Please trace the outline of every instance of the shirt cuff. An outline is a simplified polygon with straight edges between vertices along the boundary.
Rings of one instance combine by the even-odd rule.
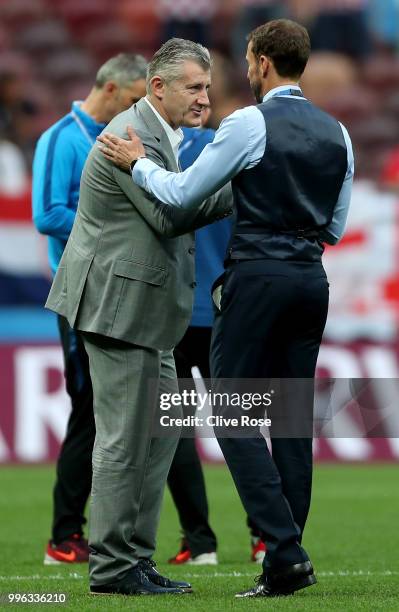
[[[132,174],[132,178],[135,183],[142,188],[146,188],[146,178],[149,172],[154,169],[158,168],[157,164],[147,158],[141,158],[143,159],[138,159],[133,168]]]

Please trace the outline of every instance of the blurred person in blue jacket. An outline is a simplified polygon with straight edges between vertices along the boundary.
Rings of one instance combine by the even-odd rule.
[[[203,378],[210,378],[209,355],[214,314],[211,296],[212,283],[224,272],[223,264],[232,227],[231,219],[225,219],[196,230],[196,283],[193,314],[189,327],[174,352],[177,373],[179,379],[192,379],[192,367],[198,367]],[[218,563],[217,554],[217,540],[215,534],[209,524],[209,512],[204,477],[194,437],[181,437],[169,472],[168,483],[178,513],[183,535],[180,549],[176,555],[169,559],[169,563],[175,564],[214,565]],[[206,145],[214,140],[215,131],[211,128],[183,128],[184,137],[178,153],[182,170],[192,165]],[[248,519],[248,525],[251,531],[251,559],[260,563],[263,559],[265,547],[259,536],[257,528]],[[208,122],[210,108],[203,112],[203,126]]]
[[[48,236],[48,251],[51,270],[55,274],[74,222],[79,197],[80,181],[85,162],[96,138],[115,115],[125,110],[145,95],[146,61],[141,55],[122,53],[110,59],[98,70],[94,86],[84,102],[73,102],[71,111],[43,133],[37,144],[33,164],[33,191],[32,195],[33,221],[39,232]],[[66,434],[57,463],[57,475],[53,493],[53,513],[52,536],[46,547],[44,564],[53,564],[84,562],[88,561],[89,550],[87,540],[83,537],[84,511],[91,490],[92,472],[91,458],[95,435],[92,388],[89,370],[88,358],[81,340],[63,317],[58,316],[58,324],[64,356],[66,388],[71,400],[71,409]]]

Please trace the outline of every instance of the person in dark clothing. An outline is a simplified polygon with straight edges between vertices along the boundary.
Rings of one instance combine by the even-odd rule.
[[[203,379],[210,378],[209,358],[214,311],[210,293],[213,282],[223,272],[223,262],[231,234],[232,226],[230,219],[225,219],[196,231],[196,273],[197,285],[195,289],[194,309],[190,325],[181,341],[175,348],[174,355],[178,377],[195,388],[192,369],[197,366]],[[169,559],[169,563],[178,564],[212,565],[217,563],[217,539],[208,521],[208,503],[203,472],[194,437],[183,437],[180,441],[169,473],[168,484],[178,513],[183,535],[181,546],[177,554]],[[182,170],[188,168],[195,160],[207,144],[213,141],[215,133],[213,129],[199,128],[183,128],[184,137],[178,153]],[[247,518],[251,536],[251,560],[260,563],[264,560],[265,546],[255,525]],[[208,120],[204,116],[203,125]]]

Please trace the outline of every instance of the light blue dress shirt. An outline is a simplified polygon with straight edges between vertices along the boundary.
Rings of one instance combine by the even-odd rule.
[[[256,166],[264,155],[267,144],[267,130],[263,115],[256,106],[248,106],[233,113],[224,119],[216,133],[214,141],[206,146],[201,154],[193,164],[182,173],[169,172],[161,168],[149,159],[140,159],[134,166],[132,174],[133,179],[138,185],[154,195],[159,200],[169,205],[187,208],[198,206],[202,201],[214,193],[241,171]],[[329,226],[323,230],[322,240],[330,244],[337,243],[344,232],[350,201],[354,170],[354,159],[351,141],[346,128],[340,124],[346,144],[348,163],[347,171],[334,211],[333,218]],[[285,85],[273,89],[264,96],[263,102],[274,96],[283,96],[291,99],[293,103],[301,103],[305,101],[303,97],[284,94],[289,89],[300,89],[298,85]]]

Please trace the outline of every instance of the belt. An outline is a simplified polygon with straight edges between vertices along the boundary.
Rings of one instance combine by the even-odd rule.
[[[279,234],[292,236],[303,239],[318,239],[320,236],[321,229],[298,228],[290,230],[286,230],[277,228],[270,228],[266,227],[260,228],[249,227],[247,228],[240,228],[241,231],[237,231],[235,235],[255,234],[266,235],[275,234]]]

